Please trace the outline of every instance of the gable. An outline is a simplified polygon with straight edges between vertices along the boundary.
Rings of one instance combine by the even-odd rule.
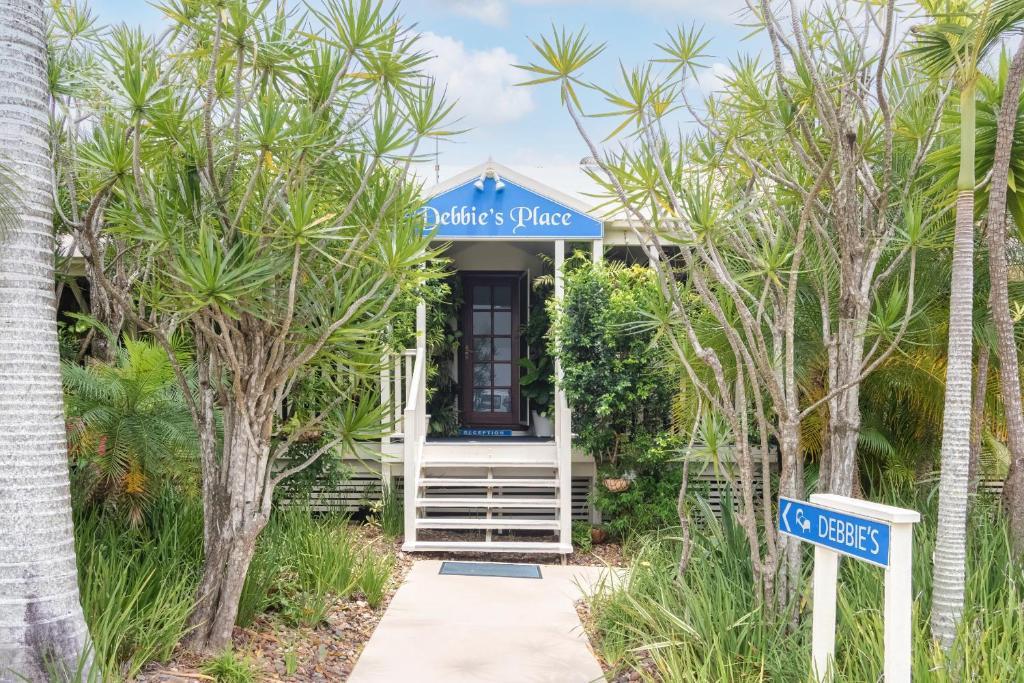
[[[439,239],[521,239],[538,240],[575,239],[587,240],[600,239],[603,234],[603,222],[583,212],[539,193],[503,176],[483,178],[483,190],[478,187],[479,179],[475,178],[439,193],[428,200],[422,210],[427,230],[436,230],[435,237]]]

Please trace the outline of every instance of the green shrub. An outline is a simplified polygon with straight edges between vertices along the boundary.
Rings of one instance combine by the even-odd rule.
[[[572,542],[575,549],[580,552],[585,553],[591,552],[593,548],[593,542],[591,532],[591,526],[588,522],[574,521],[572,525]]]
[[[629,443],[668,431],[673,398],[677,392],[678,380],[658,343],[658,322],[645,314],[660,297],[654,273],[648,268],[625,267],[620,264],[591,264],[587,259],[574,259],[566,277],[564,300],[554,316],[553,340],[564,371],[563,386],[573,414],[573,425],[579,446],[597,459],[599,464],[616,465]]]
[[[621,492],[610,492],[600,483],[605,474],[613,474],[615,470],[599,473],[599,480],[593,494],[593,504],[602,514],[604,525],[615,538],[625,539],[634,534],[654,531],[678,525],[677,502],[683,466],[677,460],[680,448],[677,439],[667,434],[647,436],[630,445],[621,461],[627,465],[631,483],[629,488]]]
[[[77,513],[75,527],[81,601],[95,649],[95,658],[104,671],[104,681],[133,677],[149,660],[167,661],[186,630],[186,620],[193,606],[202,560],[202,509],[197,499],[181,499],[173,491],[165,490],[152,504],[147,524],[127,531],[117,519],[102,515],[96,509]]]
[[[227,651],[205,663],[201,669],[203,673],[214,678],[219,683],[254,683],[259,679],[258,674],[254,666],[248,659],[238,656],[230,650]]]
[[[601,653],[614,665],[634,663],[637,651],[648,651],[663,680],[679,683],[713,681],[809,681],[810,639],[810,581],[805,579],[798,602],[801,623],[794,633],[789,630],[790,614],[764,610],[755,599],[746,540],[727,508],[721,522],[715,519],[705,505],[694,527],[694,548],[685,577],[679,581],[676,572],[679,548],[678,532],[669,530],[637,537],[629,549],[632,557],[630,573],[624,587],[599,593],[591,602]],[[1006,529],[994,505],[976,504],[970,529],[966,602],[960,633],[948,657],[931,643],[928,628],[935,518],[926,498],[919,499],[924,521],[915,532],[914,559],[915,622],[913,672],[914,681],[955,681],[968,671],[974,681],[1014,680],[1024,646],[1024,616],[1020,609],[1024,567],[1012,561]],[[842,562],[837,609],[836,682],[880,681],[883,652],[882,633],[883,584],[881,570],[857,561]]]

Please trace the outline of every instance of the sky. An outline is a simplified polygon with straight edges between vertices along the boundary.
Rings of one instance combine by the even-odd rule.
[[[709,44],[709,68],[695,87],[707,91],[714,90],[718,77],[728,71],[728,62],[739,54],[759,51],[759,39],[745,40],[748,30],[740,26],[743,0],[403,0],[398,10],[422,35],[422,48],[436,56],[424,67],[447,87],[449,96],[457,99],[458,128],[469,128],[454,141],[440,144],[440,176],[442,180],[490,158],[575,195],[587,189],[587,182],[577,165],[589,153],[560,104],[556,85],[526,88],[515,85],[527,76],[512,65],[536,61],[530,39],[551,32],[553,25],[571,30],[586,28],[594,41],[607,43],[605,51],[585,72],[589,79],[613,87],[619,63],[633,67],[657,55],[656,43],[663,42],[667,31],[678,26],[702,26]],[[102,24],[125,22],[156,32],[162,24],[160,13],[142,0],[91,0],[90,4]],[[593,119],[589,124],[598,132],[607,130],[607,119]],[[432,162],[421,171],[433,176]]]

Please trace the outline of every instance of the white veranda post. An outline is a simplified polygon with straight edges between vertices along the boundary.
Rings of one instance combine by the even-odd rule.
[[[571,418],[565,394],[562,387],[563,371],[560,359],[555,355],[555,426],[560,498],[559,503],[559,535],[561,544],[570,548],[566,551],[571,553]],[[555,283],[554,294],[556,301],[560,304],[564,295],[564,282],[565,240],[556,240],[555,245]]]

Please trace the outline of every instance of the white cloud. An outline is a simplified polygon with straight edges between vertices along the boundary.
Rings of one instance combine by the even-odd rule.
[[[735,72],[729,65],[721,62],[714,62],[710,68],[698,72],[697,81],[697,85],[702,94],[707,95],[714,94],[723,89],[725,81],[733,76]]]
[[[514,85],[522,79],[522,75],[512,65],[519,61],[515,55],[502,47],[480,50],[467,49],[463,42],[451,37],[425,32],[421,38],[421,47],[435,56],[424,65],[426,69],[437,81],[440,88],[447,88],[448,97],[458,100],[455,110],[466,126],[511,122],[520,119],[534,109],[531,90]]]
[[[456,13],[465,16],[475,19],[486,25],[495,26],[504,26],[508,19],[507,7],[503,0],[447,0],[446,4]]]

